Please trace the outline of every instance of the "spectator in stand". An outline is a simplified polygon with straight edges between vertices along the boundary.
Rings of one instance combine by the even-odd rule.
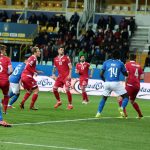
[[[83,47],[82,49],[79,53],[79,59],[83,54],[85,58],[87,61],[87,57],[88,55],[85,49]]]
[[[78,22],[80,18],[77,12],[76,12],[71,16],[70,20],[70,24],[75,26],[76,27]]]
[[[43,59],[45,62],[46,65],[49,59],[49,55],[48,46],[44,45],[43,48]]]
[[[122,40],[128,40],[129,38],[129,34],[127,29],[126,28],[122,31],[121,38],[122,36]]]
[[[97,26],[98,30],[99,29],[101,28],[105,30],[107,25],[107,23],[104,17],[102,15],[98,21]]]
[[[121,38],[121,34],[119,30],[118,28],[114,34],[115,39],[120,39]]]
[[[13,12],[11,16],[11,22],[17,22],[18,18],[18,14],[17,16],[16,12]]]
[[[17,45],[15,45],[12,51],[12,61],[17,62],[19,61],[19,49]]]
[[[123,43],[121,51],[121,61],[125,63],[127,59],[129,51],[129,45],[127,41],[123,42]]]
[[[119,29],[122,30],[129,28],[128,27],[128,21],[124,18],[122,18],[119,24]]]
[[[48,21],[48,17],[43,13],[41,13],[38,17],[39,25],[45,26],[46,25]]]
[[[116,23],[115,19],[111,16],[108,16],[107,22],[108,26],[111,30],[114,30],[114,27]]]
[[[29,18],[28,21],[29,24],[37,24],[37,17],[34,12]]]
[[[51,26],[54,28],[57,26],[57,21],[58,19],[56,15],[53,15],[50,19],[49,17],[48,24],[46,25]]]
[[[129,23],[131,34],[132,36],[134,32],[136,30],[136,26],[135,19],[132,18],[134,17],[130,17]]]
[[[145,60],[145,64],[144,67],[150,67],[150,53],[149,53]]]
[[[6,21],[8,18],[7,12],[5,11],[1,11],[0,16],[0,22],[6,22]]]

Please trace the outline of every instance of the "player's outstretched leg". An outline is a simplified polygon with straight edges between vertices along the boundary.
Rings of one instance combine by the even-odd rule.
[[[62,105],[62,102],[60,100],[60,96],[58,92],[58,88],[56,87],[54,87],[53,90],[54,95],[57,101],[57,102],[54,106],[54,108],[57,108]]]
[[[82,89],[82,100],[83,98],[82,104],[87,104],[89,101],[87,94],[85,90],[85,86],[82,86],[81,91]]]
[[[30,97],[31,93],[30,92],[26,92],[26,94],[25,94],[23,99],[21,103],[20,104],[20,108],[23,109],[24,109],[24,104],[29,97]]]
[[[4,98],[2,102],[3,106],[3,111],[5,115],[7,113],[7,109],[8,105],[9,97],[8,95],[4,95]]]
[[[123,102],[122,97],[118,97],[119,108],[120,107],[122,106],[122,100]],[[127,114],[126,108],[124,108],[123,112],[124,110],[125,117],[129,116]]]
[[[95,117],[98,118],[102,117],[101,116],[101,113],[105,105],[107,98],[108,97],[103,96],[99,104],[97,113]]]
[[[121,96],[123,100],[122,99],[122,104],[120,108],[119,109],[120,115],[123,117],[125,117],[124,110],[125,109],[127,105],[129,100],[128,95],[126,92],[125,94],[121,95]]]
[[[72,100],[72,94],[70,92],[69,88],[66,88],[66,92],[68,99],[68,104],[67,109],[69,110],[73,109]]]
[[[36,107],[34,105],[38,97],[38,93],[39,91],[38,86],[37,88],[33,90],[33,94],[32,99],[30,106],[30,110],[38,110],[38,108],[34,108]]]
[[[139,106],[138,103],[137,103],[133,101],[131,101],[131,103],[133,107],[136,111],[138,113],[138,117],[140,120],[143,116]]]
[[[3,120],[1,107],[0,105],[0,126],[7,127],[11,127],[11,125],[4,121]]]
[[[13,106],[12,106],[17,100],[20,94],[19,92],[19,94],[15,94],[11,99],[8,105],[8,108],[13,108]]]

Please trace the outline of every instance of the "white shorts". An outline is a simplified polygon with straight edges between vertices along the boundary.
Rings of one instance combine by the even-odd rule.
[[[20,92],[20,83],[10,83],[10,86],[9,91],[11,91],[15,94],[19,94]]]
[[[126,94],[124,93],[128,93],[127,92],[124,86],[119,82],[106,82],[105,81],[104,86],[103,96],[110,96],[111,92],[113,91],[120,96],[121,95]]]

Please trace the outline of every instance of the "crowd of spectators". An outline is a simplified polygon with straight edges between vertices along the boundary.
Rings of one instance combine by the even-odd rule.
[[[129,35],[128,26],[133,29],[131,24],[130,26],[130,21],[127,21],[124,17],[121,21],[118,29],[114,30],[114,26],[116,25],[115,20],[114,18],[109,16],[109,25],[106,21],[106,24],[99,21],[98,20],[97,26],[97,30],[93,32],[92,25],[85,33],[84,31],[78,40],[77,38],[75,29],[69,28],[65,25],[60,25],[60,30],[59,28],[58,34],[50,34],[46,32],[44,32],[40,33],[36,38],[35,37],[34,44],[40,45],[40,46],[43,50],[43,56],[45,61],[52,60],[53,57],[57,55],[57,49],[60,45],[65,47],[65,52],[72,60],[75,64],[77,60],[74,58],[84,55],[87,61],[91,63],[96,65],[101,64],[107,59],[110,58],[113,51],[116,50],[120,51],[122,61],[125,62],[128,56],[129,50],[129,44],[130,39]],[[134,32],[135,28],[134,26],[134,30],[131,32]],[[103,20],[105,19],[102,16]],[[131,20],[133,19],[132,17]]]
[[[49,18],[42,12],[38,17],[34,12],[28,19],[28,23],[34,24],[38,23],[43,26],[52,26],[54,30],[57,26],[58,21],[59,23],[59,28],[58,33],[41,32],[35,37],[34,41],[34,45],[38,45],[41,49],[43,53],[42,54],[42,59],[39,58],[39,63],[43,59],[46,63],[49,61],[53,61],[53,59],[57,54],[57,50],[60,45],[65,47],[65,54],[69,55],[73,63],[77,63],[77,57],[81,55],[85,55],[86,60],[91,63],[96,65],[101,64],[107,59],[110,58],[113,51],[116,50],[120,51],[122,61],[125,62],[128,56],[129,50],[129,29],[133,35],[136,28],[135,22],[132,16],[129,20],[122,18],[119,24],[117,29],[115,29],[116,22],[115,17],[109,16],[105,19],[102,15],[99,19],[97,23],[97,28],[94,32],[91,25],[88,30],[84,32],[82,32],[80,38],[76,37],[77,22],[79,21],[79,15],[75,12],[71,17],[69,21],[62,15],[58,16],[54,15]],[[8,17],[5,11],[0,13],[0,21],[5,22]],[[18,16],[16,13],[13,13],[11,17],[11,22],[17,22]]]

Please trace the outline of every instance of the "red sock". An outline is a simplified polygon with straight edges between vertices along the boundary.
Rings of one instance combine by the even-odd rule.
[[[137,112],[139,116],[143,116],[139,107],[139,106],[135,101],[132,105]]]
[[[57,90],[53,90],[53,92],[55,96],[55,98],[58,100],[56,101],[60,101],[60,97],[58,91]]]
[[[85,99],[88,103],[88,97],[86,92],[83,92],[82,95],[84,95],[84,101]]]
[[[33,108],[36,101],[38,97],[38,94],[33,94],[32,99],[30,106],[30,109]]]
[[[118,102],[120,107],[122,106],[122,97],[121,99],[120,97]],[[126,117],[127,115],[126,108],[123,109],[125,110],[123,110]]]
[[[68,95],[68,100],[69,104],[72,104],[72,96],[70,92],[71,91],[66,91],[67,97]]]
[[[32,93],[28,93],[28,91],[24,96],[23,100],[22,100],[21,104],[24,105],[25,101],[28,99],[31,94]]]
[[[8,104],[9,98],[9,96],[4,96],[3,103],[3,109],[4,113],[6,113]]]
[[[85,100],[85,95],[83,91],[82,94],[82,99]]]

